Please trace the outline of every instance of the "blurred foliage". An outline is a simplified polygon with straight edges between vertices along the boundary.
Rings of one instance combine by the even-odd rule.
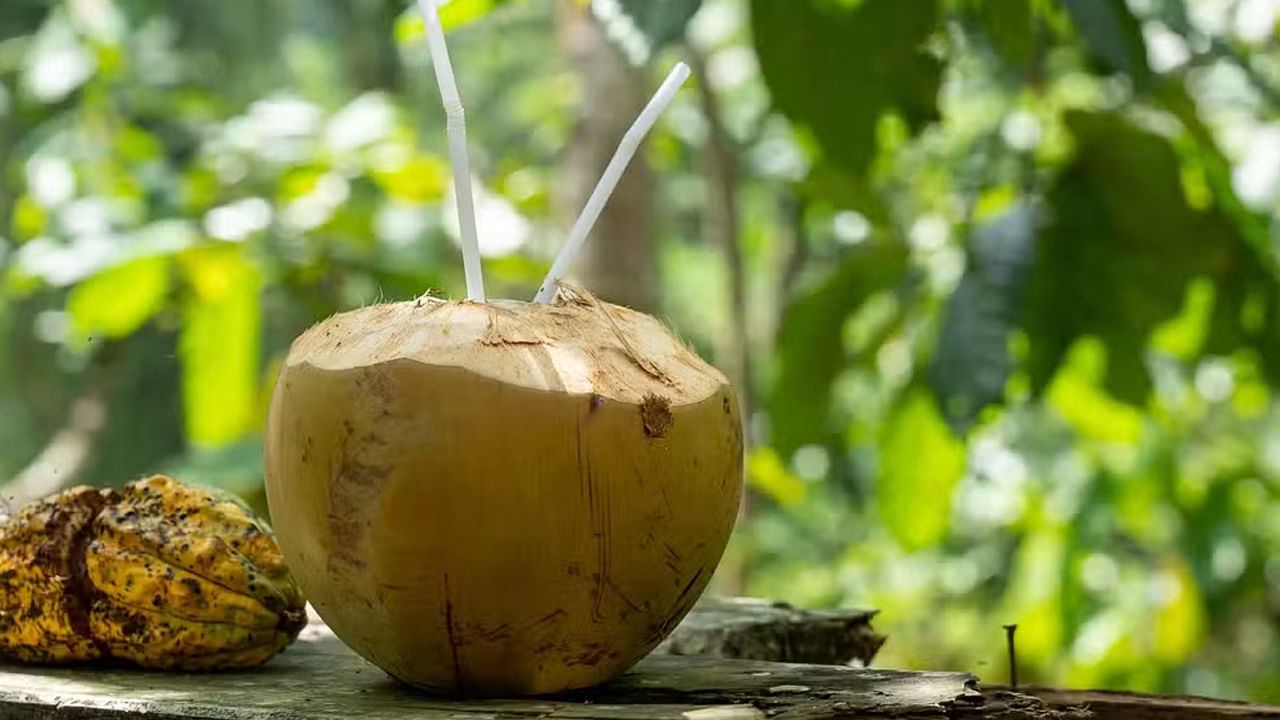
[[[673,62],[695,52],[706,68],[656,127],[644,157],[659,172],[661,316],[717,364],[736,310],[747,313],[753,376],[747,475],[753,498],[730,549],[718,586],[813,605],[875,606],[890,637],[881,665],[965,669],[1003,680],[1003,623],[1017,623],[1023,678],[1035,682],[1199,693],[1280,702],[1280,399],[1280,4],[1271,0],[592,0],[587,6],[621,52],[656,82]],[[156,470],[222,485],[261,505],[261,429],[276,367],[299,331],[332,313],[373,302],[462,293],[443,121],[419,18],[410,4],[359,0],[158,3],[150,0],[21,0],[0,6],[0,337],[0,478],[19,473],[64,423],[77,396],[102,392],[109,419],[77,481],[113,484]],[[566,226],[552,209],[558,160],[571,135],[579,84],[558,49],[552,0],[453,0],[443,12],[469,120],[487,283],[493,296],[531,297]],[[732,308],[724,251],[701,236],[709,181],[702,157],[719,140],[733,153],[748,307]],[[701,96],[718,105],[724,133],[710,132]]]

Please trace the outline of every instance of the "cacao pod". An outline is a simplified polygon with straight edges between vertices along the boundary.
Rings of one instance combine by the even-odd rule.
[[[128,484],[120,491],[77,487],[29,504],[0,527],[0,654],[24,662],[63,663],[115,658],[149,668],[195,670],[259,666],[292,642],[306,623],[305,603],[277,547],[272,531],[234,496],[184,484],[164,475],[157,475]]]

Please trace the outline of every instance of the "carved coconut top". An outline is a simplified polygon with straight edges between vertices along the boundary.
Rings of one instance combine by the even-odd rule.
[[[293,342],[286,364],[338,371],[402,360],[416,361],[425,365],[459,367],[505,383],[531,389],[574,394],[595,394],[613,400],[638,404],[652,394],[679,405],[701,402],[729,383],[723,374],[698,356],[661,322],[649,315],[578,292],[550,305],[498,299],[484,303],[432,299],[378,304],[335,315],[309,328]]]

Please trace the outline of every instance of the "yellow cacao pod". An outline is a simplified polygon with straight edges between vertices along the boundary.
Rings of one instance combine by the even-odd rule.
[[[193,670],[252,667],[265,662],[293,641],[306,623],[305,603],[282,558],[270,528],[235,497],[158,475],[128,484],[120,491],[76,487],[26,506],[0,528],[0,654],[22,661],[48,663],[82,662],[111,656],[148,668]]]

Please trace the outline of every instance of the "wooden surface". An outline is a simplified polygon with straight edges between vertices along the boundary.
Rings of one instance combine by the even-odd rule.
[[[1020,693],[1033,696],[1056,708],[1080,707],[1087,708],[1096,720],[1280,720],[1280,707],[1193,696],[1175,696],[1100,690],[1070,690],[1033,686],[1024,686],[1019,688]],[[997,692],[1001,688],[991,688]]]
[[[871,625],[875,610],[803,610],[784,603],[755,598],[724,598],[708,597],[703,599],[656,651],[662,654],[689,655],[801,663],[870,665],[886,638],[874,632]]]
[[[919,718],[997,717],[1013,719],[1048,717],[1044,706],[1024,697],[1022,708],[995,704],[998,713],[986,715],[987,700],[976,688],[976,678],[966,673],[924,673],[655,654],[609,686],[561,698],[476,701],[455,701],[427,696],[402,686],[346,649],[322,624],[312,622],[297,643],[262,668],[244,672],[197,674],[143,672],[126,669],[56,669],[0,665],[0,718],[79,720],[206,718],[237,720],[354,719],[499,720],[531,717],[576,720],[764,720],[769,717],[798,720],[879,716]]]
[[[661,718],[673,720],[756,720],[774,712],[797,717],[829,716],[838,709],[861,713],[944,717],[947,706],[963,696],[975,694],[971,675],[950,673],[912,673],[674,656],[654,656],[608,687],[560,700],[499,700],[467,702],[430,698],[400,685],[332,639],[314,632],[268,664],[254,671],[210,674],[145,673],[128,670],[50,669],[9,666],[0,675],[0,716],[46,718],[117,718],[145,714],[150,718],[212,718],[245,719],[331,718],[488,720],[532,715],[556,718]]]

